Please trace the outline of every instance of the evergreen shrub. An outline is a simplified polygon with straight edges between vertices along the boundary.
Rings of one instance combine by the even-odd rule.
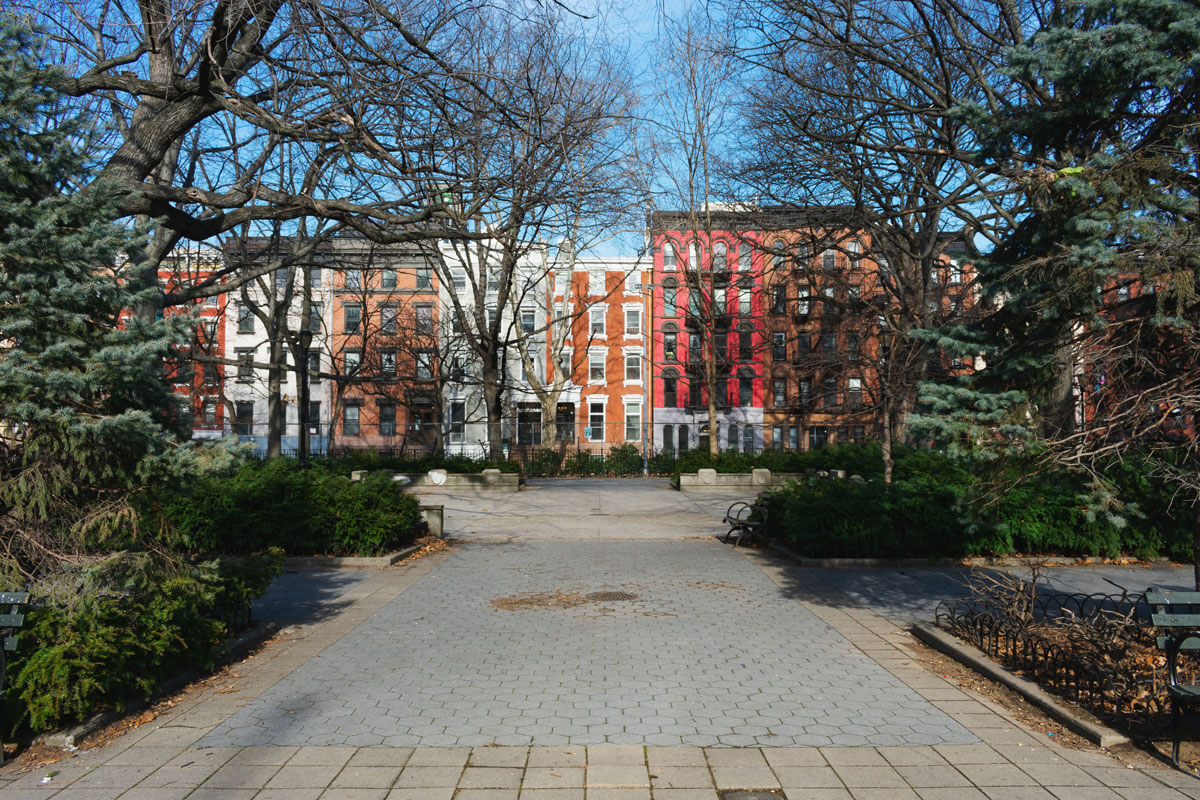
[[[318,464],[301,469],[293,459],[281,458],[260,462],[248,461],[231,474],[204,478],[189,486],[159,491],[156,499],[173,544],[187,550],[210,553],[249,553],[277,545],[292,555],[347,555],[378,556],[412,543],[422,527],[418,500],[391,479],[391,471],[369,473],[365,481],[352,481],[339,470],[334,474]]]

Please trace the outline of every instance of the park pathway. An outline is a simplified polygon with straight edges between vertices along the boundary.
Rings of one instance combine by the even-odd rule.
[[[288,625],[279,637],[215,682],[195,687],[158,719],[46,770],[0,770],[0,797],[99,800],[376,798],[396,800],[733,800],[732,790],[761,790],[797,800],[1172,800],[1200,796],[1200,780],[1176,770],[1129,767],[1104,751],[1059,748],[992,705],[916,662],[901,618],[929,601],[924,596],[912,607],[896,597],[877,610],[854,600],[820,570],[796,568],[769,555],[732,549],[711,539],[730,496],[679,495],[655,482],[543,482],[518,495],[441,495],[455,547],[389,570],[287,575],[260,605],[263,613]],[[920,585],[923,595],[938,593],[936,573],[898,574],[890,586]],[[307,584],[319,588],[320,606],[294,604]]]

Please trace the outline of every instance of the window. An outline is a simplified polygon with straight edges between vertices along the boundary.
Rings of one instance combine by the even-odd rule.
[[[362,309],[360,305],[356,304],[348,304],[344,306],[344,333],[355,333],[359,332],[361,321]]]
[[[605,318],[607,309],[605,307],[591,308],[589,313],[590,323],[590,334],[604,336],[605,334]]]
[[[940,281],[940,271],[938,266],[936,264],[930,268],[929,277],[929,285],[937,285]]]
[[[670,424],[663,425],[662,448],[665,452],[672,452],[674,449],[674,426]]]
[[[396,431],[396,409],[395,405],[387,404],[378,406],[379,424],[379,434],[382,436],[394,436]]]
[[[360,429],[360,407],[356,405],[346,405],[343,411],[343,433],[348,436],[358,436]]]
[[[783,332],[774,332],[772,335],[772,358],[776,361],[785,361],[787,357],[786,334]]]
[[[255,321],[254,308],[252,304],[247,302],[241,302],[238,307],[238,325],[237,332],[240,334],[252,334],[255,330]]]
[[[704,404],[702,388],[702,381],[698,378],[694,378],[689,383],[689,396],[688,401],[689,405],[698,407]]]
[[[525,377],[527,381],[531,381],[535,379],[540,382],[544,380],[543,371],[542,349],[543,345],[535,342],[528,345],[525,358],[522,362],[522,366]],[[540,441],[532,443],[540,444]]]
[[[834,353],[837,349],[837,334],[833,332],[825,332],[821,334],[820,340],[822,351],[826,353]]]
[[[206,342],[211,344],[217,342],[218,338],[218,320],[205,320],[202,325]]]
[[[859,335],[854,333],[846,334],[845,347],[847,352],[851,360],[857,360],[861,352],[861,339]]]
[[[803,317],[809,315],[811,306],[810,296],[806,295],[801,295],[797,297],[796,306],[796,311],[797,315]]]
[[[499,290],[500,278],[500,271],[498,266],[489,266],[486,270],[486,288],[485,290],[487,294],[497,294]]]
[[[558,403],[555,412],[555,441],[568,443],[574,442],[575,424],[575,406],[571,403]]]
[[[826,378],[821,381],[822,397],[822,405],[825,407],[831,407],[837,404],[837,387],[835,378]]]
[[[753,378],[748,376],[741,376],[738,380],[738,405],[742,407],[748,407],[753,405]]]
[[[663,315],[667,317],[672,317],[676,316],[678,312],[677,307],[677,287],[664,287],[663,294],[664,300]]]
[[[286,268],[274,271],[274,285],[277,290],[282,290],[288,288],[290,270]]]
[[[308,354],[308,363],[309,379],[310,383],[318,383],[321,379],[320,375],[321,363],[321,356],[320,351],[310,350]]]
[[[856,284],[854,285],[850,285],[847,289],[847,296],[849,301],[856,302],[861,301],[862,293],[861,286]]]
[[[309,405],[308,426],[310,435],[320,435],[321,427],[321,401],[310,401]]]
[[[961,265],[952,262],[949,271],[949,283],[953,285],[958,285],[962,283],[963,279],[963,269]]]
[[[729,386],[727,378],[721,377],[716,380],[714,389],[716,396],[716,403],[718,407],[725,408],[729,406]]]
[[[700,265],[700,253],[698,243],[693,241],[688,244],[688,260],[687,269],[693,271],[699,270]]]
[[[699,364],[701,361],[701,339],[699,334],[694,334],[690,335],[684,334],[685,338],[684,343],[687,350],[688,363]]]
[[[520,324],[522,332],[526,335],[533,334],[535,327],[535,313],[533,309],[520,309]]]
[[[807,334],[796,336],[796,357],[798,361],[810,355],[812,351],[811,337]]]
[[[664,358],[669,361],[673,361],[677,360],[677,334],[674,332],[666,332],[663,334],[664,340]]]
[[[448,438],[451,443],[462,443],[464,439],[465,427],[465,403],[461,401],[455,401],[450,403],[449,415]]]
[[[321,322],[323,314],[323,305],[319,302],[311,302],[309,308],[308,330],[316,335],[321,329]]]
[[[786,402],[786,378],[780,377],[772,379],[772,405],[779,407],[784,406]]]
[[[589,404],[589,414],[587,434],[588,441],[600,441],[603,439],[604,427],[604,403],[593,402]]]
[[[214,364],[205,364],[203,372],[203,384],[215,385],[219,383],[221,378],[221,366]]]
[[[625,332],[627,336],[641,336],[641,309],[626,309],[625,314]]]
[[[433,271],[431,265],[427,264],[421,264],[416,267],[415,281],[416,289],[421,290],[429,290],[433,288]]]
[[[672,243],[666,242],[663,246],[663,269],[666,271],[674,271],[677,267],[677,256],[676,251]]]
[[[747,272],[751,270],[752,246],[748,243],[742,243],[737,247],[738,259],[738,265],[739,271]]]
[[[755,444],[754,429],[751,425],[746,425],[743,430],[743,452],[747,453],[751,453],[755,452]]]
[[[787,295],[786,297],[787,288],[786,285],[780,284],[772,287],[772,305],[771,310],[773,314],[786,314]]]
[[[862,389],[862,378],[849,378],[847,382],[847,402],[853,407],[857,407],[862,405],[863,396]]]
[[[734,452],[738,451],[739,439],[739,430],[737,424],[731,422],[728,427],[727,449]]]
[[[794,451],[799,451],[799,428],[796,426],[788,426],[788,449]]]
[[[828,444],[828,429],[825,427],[810,427],[808,431],[809,449],[814,450],[822,449]]]
[[[689,430],[688,426],[684,424],[678,425],[676,431],[678,452],[683,453],[689,449]]]
[[[822,267],[824,270],[831,271],[836,269],[836,251],[832,249],[827,249],[823,251],[821,258]]]
[[[783,268],[785,259],[785,250],[786,246],[783,241],[775,241],[772,246],[772,265],[774,269],[778,270]]]
[[[454,356],[451,360],[449,374],[450,379],[455,382],[460,383],[465,379],[465,367],[463,359],[458,356]]]
[[[254,404],[251,402],[244,402],[240,401],[233,404],[233,432],[239,435],[239,437],[247,437],[254,433]]]
[[[453,287],[456,292],[465,292],[467,288],[467,280],[466,271],[463,269],[453,269],[451,272],[451,278]]]
[[[715,359],[719,362],[724,362],[728,361],[728,333],[723,331],[713,333],[713,339]]]
[[[397,317],[398,311],[396,306],[390,305],[385,305],[380,307],[380,333],[384,335],[395,335],[397,332]],[[418,315],[418,327],[419,325],[419,313]],[[418,328],[417,332],[421,332]]]
[[[864,443],[866,438],[865,433],[865,426],[851,426],[850,431],[850,439],[856,444],[860,444]]]
[[[202,425],[204,428],[213,429],[217,427],[217,402],[216,398],[211,396],[203,398],[202,405]]]
[[[727,245],[723,242],[716,242],[713,246],[713,253],[712,257],[713,263],[713,269],[716,271],[726,271],[728,268],[728,254]]]
[[[434,376],[434,354],[432,350],[426,349],[418,349],[415,354],[415,376],[417,380],[432,380]]]
[[[664,376],[663,383],[663,403],[665,408],[675,408],[679,406],[678,385],[678,379],[672,372]]]
[[[589,382],[596,383],[603,383],[605,380],[605,353],[601,351],[589,352]]]
[[[415,306],[415,330],[418,335],[432,335],[434,331],[433,313],[434,309],[432,305],[426,304],[420,304]],[[392,328],[389,332],[386,325],[389,307],[384,307],[384,333],[395,333],[395,308],[391,306],[392,318]]]
[[[309,278],[309,286],[312,288],[319,288],[322,284],[322,268],[318,266],[313,266],[309,268],[308,276]]]
[[[1127,302],[1130,298],[1130,287],[1127,285],[1118,286],[1117,293],[1117,302]]]
[[[384,376],[394,376],[397,372],[397,353],[393,350],[384,350],[380,352],[380,373]]]
[[[772,446],[775,451],[783,451],[784,441],[784,428],[780,425],[776,425],[772,427]]]
[[[254,348],[239,348],[235,350],[236,357],[239,362],[236,377],[239,382],[252,382],[254,379],[254,368],[251,364],[254,352]]]
[[[863,246],[861,241],[857,239],[853,239],[847,243],[848,256],[851,270],[857,270],[861,269],[861,259],[863,250]]]
[[[397,285],[397,274],[395,269],[382,269],[380,273],[380,286],[384,289],[395,289]]]
[[[625,441],[638,441],[641,437],[641,403],[637,400],[625,400]]]
[[[176,370],[174,380],[175,384],[190,385],[193,383],[195,375],[195,363],[189,360],[185,360],[180,362]]]
[[[700,319],[702,316],[702,306],[701,308],[702,293],[699,287],[693,286],[688,289],[688,315],[694,319]]]
[[[361,351],[357,350],[349,350],[344,353],[344,366],[343,375],[350,377],[354,377],[358,376],[361,366]]]
[[[712,291],[714,316],[726,316],[728,312],[727,289],[724,287],[713,287]]]
[[[347,269],[345,273],[345,288],[350,289],[357,289],[362,288],[362,271],[359,269]]]
[[[219,307],[220,295],[212,295],[205,298],[204,302],[207,307],[215,308]]]
[[[641,355],[634,353],[625,353],[625,382],[641,382],[642,377],[641,372]]]
[[[741,330],[738,334],[738,338],[739,360],[746,361],[751,361],[753,357],[753,333],[749,330]]]

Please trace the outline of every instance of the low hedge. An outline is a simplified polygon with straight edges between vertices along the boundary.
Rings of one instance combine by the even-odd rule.
[[[1182,555],[1190,552],[1190,529],[1186,524],[1187,509],[1177,507],[1173,516],[1150,490],[1154,482],[1142,486],[1129,475],[1130,465],[1125,463],[1120,503],[1111,495],[1114,484],[1099,489],[1083,476],[1065,471],[1040,471],[1030,463],[963,464],[935,451],[898,449],[893,483],[885,486],[877,474],[863,482],[809,477],[759,497],[768,510],[766,532],[811,557],[959,557],[973,555],[1052,554],[1069,556]],[[853,467],[860,455],[835,448],[823,452],[822,467],[871,474],[864,466]],[[1153,507],[1153,517],[1141,509]]]
[[[153,499],[153,511],[160,514],[172,546],[196,552],[247,553],[277,546],[292,555],[346,555],[379,556],[412,543],[422,528],[418,501],[391,479],[391,472],[371,472],[364,481],[351,481],[340,469],[333,473],[320,464],[302,469],[290,458],[246,462],[231,474],[208,477],[189,486],[159,492]]]

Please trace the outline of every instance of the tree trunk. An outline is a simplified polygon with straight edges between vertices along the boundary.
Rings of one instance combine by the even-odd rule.
[[[885,400],[883,406],[881,440],[881,446],[883,466],[883,478],[885,485],[891,485],[895,464],[893,456],[893,444],[891,418],[891,401]]]
[[[500,384],[499,368],[493,363],[485,363],[482,370],[483,389],[486,413],[487,442],[490,460],[499,460],[503,458],[502,435],[503,397]]]
[[[271,368],[268,373],[268,438],[266,454],[268,458],[274,458],[281,455],[281,442],[285,419],[285,407],[281,401],[281,388],[283,380],[283,371],[278,365],[282,364],[283,354],[282,343],[278,336],[274,336],[271,341],[270,358]]]

